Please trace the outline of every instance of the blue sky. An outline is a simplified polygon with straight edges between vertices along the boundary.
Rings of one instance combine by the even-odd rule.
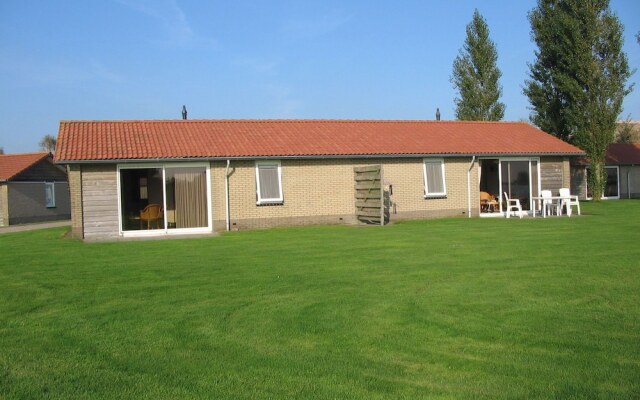
[[[477,7],[489,24],[492,39],[497,43],[506,120],[529,119],[528,100],[521,92],[534,51],[526,15],[535,5],[535,0],[385,1],[274,1],[126,0],[1,0],[0,7],[0,146],[8,153],[39,150],[37,144],[46,133],[56,135],[60,119],[179,119],[181,107],[186,103],[191,118],[433,119],[438,106],[444,119],[453,119],[455,92],[449,80],[454,59],[464,42],[465,28]],[[640,0],[611,0],[611,7],[625,24],[625,48],[632,68],[640,67],[640,47],[633,36],[640,30]],[[640,85],[627,97],[621,118],[640,119]],[[640,81],[638,71],[629,82]]]

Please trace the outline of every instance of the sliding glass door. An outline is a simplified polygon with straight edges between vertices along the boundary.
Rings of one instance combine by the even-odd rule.
[[[501,192],[508,194],[509,198],[519,199],[524,210],[530,210],[532,206],[532,197],[538,196],[538,160],[500,160],[501,184]]]
[[[509,198],[519,199],[523,209],[530,210],[533,206],[532,197],[539,196],[539,161],[537,158],[511,159],[503,158],[497,159],[480,159],[480,191],[485,193],[485,197],[498,198],[500,205],[500,211],[504,211],[504,193],[508,193]],[[488,207],[483,210],[481,205],[481,213],[493,213],[499,211]]]
[[[163,202],[163,181],[161,168],[137,168],[133,169],[121,169],[119,175],[120,189],[121,231],[153,230],[164,229],[164,220],[162,212]]]
[[[207,227],[207,195],[206,172],[205,168],[167,168],[165,171],[167,228],[172,229]]]
[[[120,229],[123,234],[153,234],[154,231],[160,233],[196,232],[211,231],[209,170],[207,165],[199,164],[167,164],[150,167],[142,165],[122,165],[118,167],[118,182],[120,201]]]

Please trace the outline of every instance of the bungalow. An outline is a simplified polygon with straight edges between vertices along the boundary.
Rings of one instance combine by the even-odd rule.
[[[53,163],[53,159],[50,153],[40,152],[36,153],[0,155],[0,226],[4,226],[16,224],[48,221],[66,219],[70,219],[70,208],[69,193],[65,169]]]
[[[156,121],[61,121],[55,162],[67,165],[71,196],[73,234],[86,240],[108,240],[140,236],[212,232],[223,230],[324,223],[358,223],[356,204],[367,203],[356,195],[361,183],[356,182],[357,167],[378,166],[384,186],[386,220],[393,220],[453,216],[502,215],[504,208],[501,192],[520,199],[525,210],[532,209],[532,198],[545,188],[554,191],[570,185],[570,158],[584,155],[583,151],[523,122],[397,121],[362,120],[160,120]],[[495,209],[480,208],[480,191],[494,194],[500,201]]]
[[[607,175],[607,179],[603,196],[604,199],[623,199],[640,198],[640,143],[615,143],[608,146],[605,158],[605,171]],[[572,176],[571,180],[577,194],[582,198],[587,199],[591,199],[591,192],[588,186],[588,176],[589,172],[587,159],[583,157],[573,159],[571,171]]]

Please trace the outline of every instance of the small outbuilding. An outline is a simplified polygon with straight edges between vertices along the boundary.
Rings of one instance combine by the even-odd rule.
[[[52,154],[44,152],[31,153],[0,155],[0,226],[69,219],[71,215],[69,191],[66,170],[53,162]]]

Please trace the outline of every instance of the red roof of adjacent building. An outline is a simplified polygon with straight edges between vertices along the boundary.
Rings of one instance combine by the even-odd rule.
[[[605,165],[640,165],[640,143],[634,143],[630,144],[624,143],[613,143],[608,146],[605,156]],[[588,157],[579,157],[573,160],[573,164],[578,165],[588,165],[589,161]]]
[[[10,180],[38,162],[44,158],[50,156],[50,153],[44,152],[38,152],[34,153],[10,154],[0,155],[0,180],[6,181]]]
[[[640,143],[626,144],[616,143],[608,146],[606,156],[605,165],[640,165]]]
[[[490,154],[569,155],[584,155],[583,151],[523,122],[404,121],[358,120],[157,120],[153,121],[61,121],[55,157],[60,162],[99,160],[119,160],[197,158],[319,157],[326,156],[347,157],[352,156],[486,155]]]

